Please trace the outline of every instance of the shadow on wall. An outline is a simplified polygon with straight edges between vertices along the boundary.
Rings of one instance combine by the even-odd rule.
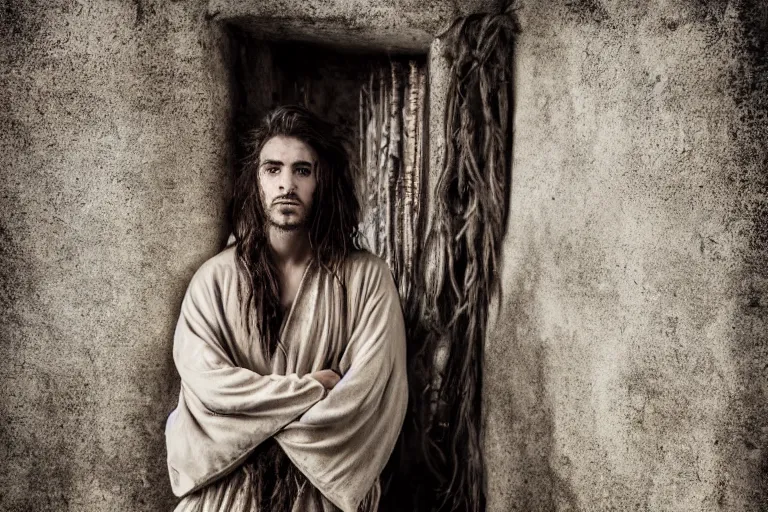
[[[756,506],[765,511],[768,501],[768,406],[766,382],[768,347],[768,203],[766,196],[768,185],[768,138],[766,134],[768,115],[768,4],[757,0],[746,0],[738,3],[738,23],[740,30],[736,38],[737,66],[732,69],[730,94],[738,111],[740,123],[730,132],[736,148],[738,173],[733,176],[732,183],[739,188],[740,200],[733,217],[748,224],[746,244],[742,251],[742,265],[733,282],[737,305],[731,318],[733,334],[731,342],[731,357],[737,371],[736,392],[730,402],[717,439],[725,470],[719,475],[716,498],[718,505],[731,509]]]
[[[535,243],[530,239],[523,246],[529,248],[518,266],[519,270],[505,287],[500,318],[498,319],[491,350],[486,352],[486,361],[493,360],[486,384],[486,398],[492,393],[492,408],[503,412],[503,416],[491,413],[504,425],[496,425],[492,428],[507,439],[499,439],[496,445],[486,446],[499,452],[486,454],[486,458],[495,461],[488,465],[491,488],[496,487],[496,495],[491,498],[497,504],[491,509],[529,512],[570,511],[579,510],[577,497],[568,483],[561,477],[551,463],[554,452],[554,431],[553,406],[547,392],[547,345],[540,333],[536,292],[539,286],[541,270],[539,255],[535,254]],[[507,481],[495,486],[493,480],[502,478]],[[503,475],[493,473],[500,469],[506,469]],[[568,466],[569,462],[565,461],[561,465]]]

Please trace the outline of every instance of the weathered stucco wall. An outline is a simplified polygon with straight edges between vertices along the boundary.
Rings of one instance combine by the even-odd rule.
[[[516,98],[514,168],[508,233],[505,241],[500,308],[486,351],[486,450],[492,511],[609,510],[764,510],[768,499],[768,407],[766,392],[768,284],[766,217],[768,68],[766,58],[767,6],[742,2],[685,1],[631,3],[588,1],[567,3],[525,2],[518,10],[522,29],[516,51]]]
[[[0,7],[0,336],[0,465],[0,510],[169,510],[173,500],[166,472],[163,426],[176,398],[178,383],[170,352],[172,333],[184,289],[196,266],[216,251],[221,240],[228,174],[228,109],[226,72],[218,46],[219,37],[205,19],[205,2],[11,2]]]
[[[268,39],[276,40],[287,39],[351,48],[398,53],[422,53],[428,48],[433,38],[448,28],[457,17],[477,12],[484,12],[500,4],[499,0],[466,0],[459,2],[451,0],[434,0],[426,2],[419,0],[267,0],[209,0],[209,13],[212,18],[235,24]]]

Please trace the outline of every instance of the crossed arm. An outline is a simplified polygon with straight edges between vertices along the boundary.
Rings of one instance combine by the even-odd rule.
[[[226,348],[232,343],[232,334],[227,324],[221,293],[204,280],[193,280],[185,298],[174,341],[174,359],[182,379],[182,395],[179,406],[169,420],[166,430],[169,450],[169,464],[173,483],[175,470],[182,477],[173,490],[180,496],[202,487],[239,465],[258,444],[274,436],[291,459],[326,496],[343,509],[354,509],[355,502],[379,474],[394,445],[404,414],[406,397],[404,330],[398,296],[390,275],[384,274],[373,283],[341,359],[342,378],[330,370],[321,370],[308,375],[262,375],[235,365]],[[390,426],[382,430],[382,418],[386,416]]]

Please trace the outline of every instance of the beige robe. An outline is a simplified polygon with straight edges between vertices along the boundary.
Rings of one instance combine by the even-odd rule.
[[[331,503],[345,512],[356,512],[358,507],[375,510],[378,501],[379,477],[394,447],[406,412],[407,398],[405,334],[401,306],[391,273],[385,262],[363,250],[350,255],[339,273],[346,285],[346,306],[341,283],[328,272],[311,263],[305,272],[296,297],[281,330],[281,347],[268,364],[257,340],[248,340],[243,334],[241,312],[237,292],[240,278],[233,246],[203,264],[192,279],[185,296],[175,334],[173,356],[182,381],[178,406],[166,421],[166,440],[169,472],[174,493],[183,498],[176,510],[225,511],[253,511],[248,473],[242,463],[257,446],[272,436],[314,487],[303,492],[293,510],[329,510]],[[308,373],[328,368],[336,370],[343,377],[330,393]]]

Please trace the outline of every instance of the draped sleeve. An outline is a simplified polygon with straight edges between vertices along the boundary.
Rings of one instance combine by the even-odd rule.
[[[325,396],[326,392],[321,384],[307,375],[262,374],[237,365],[235,335],[239,311],[237,296],[237,270],[234,263],[234,249],[228,249],[205,263],[194,275],[184,297],[174,337],[173,358],[181,379],[179,403],[166,422],[167,461],[174,495],[183,496],[204,486],[236,468],[258,445],[295,420]]]
[[[381,259],[367,253],[358,256],[351,262],[347,285],[349,292],[349,310],[352,328],[340,364],[342,378],[324,399],[315,404],[298,419],[285,426],[275,437],[291,460],[324,496],[345,512],[354,512],[369,491],[376,483],[393,450],[404,419],[407,403],[406,356],[405,331],[400,299],[389,268]]]

